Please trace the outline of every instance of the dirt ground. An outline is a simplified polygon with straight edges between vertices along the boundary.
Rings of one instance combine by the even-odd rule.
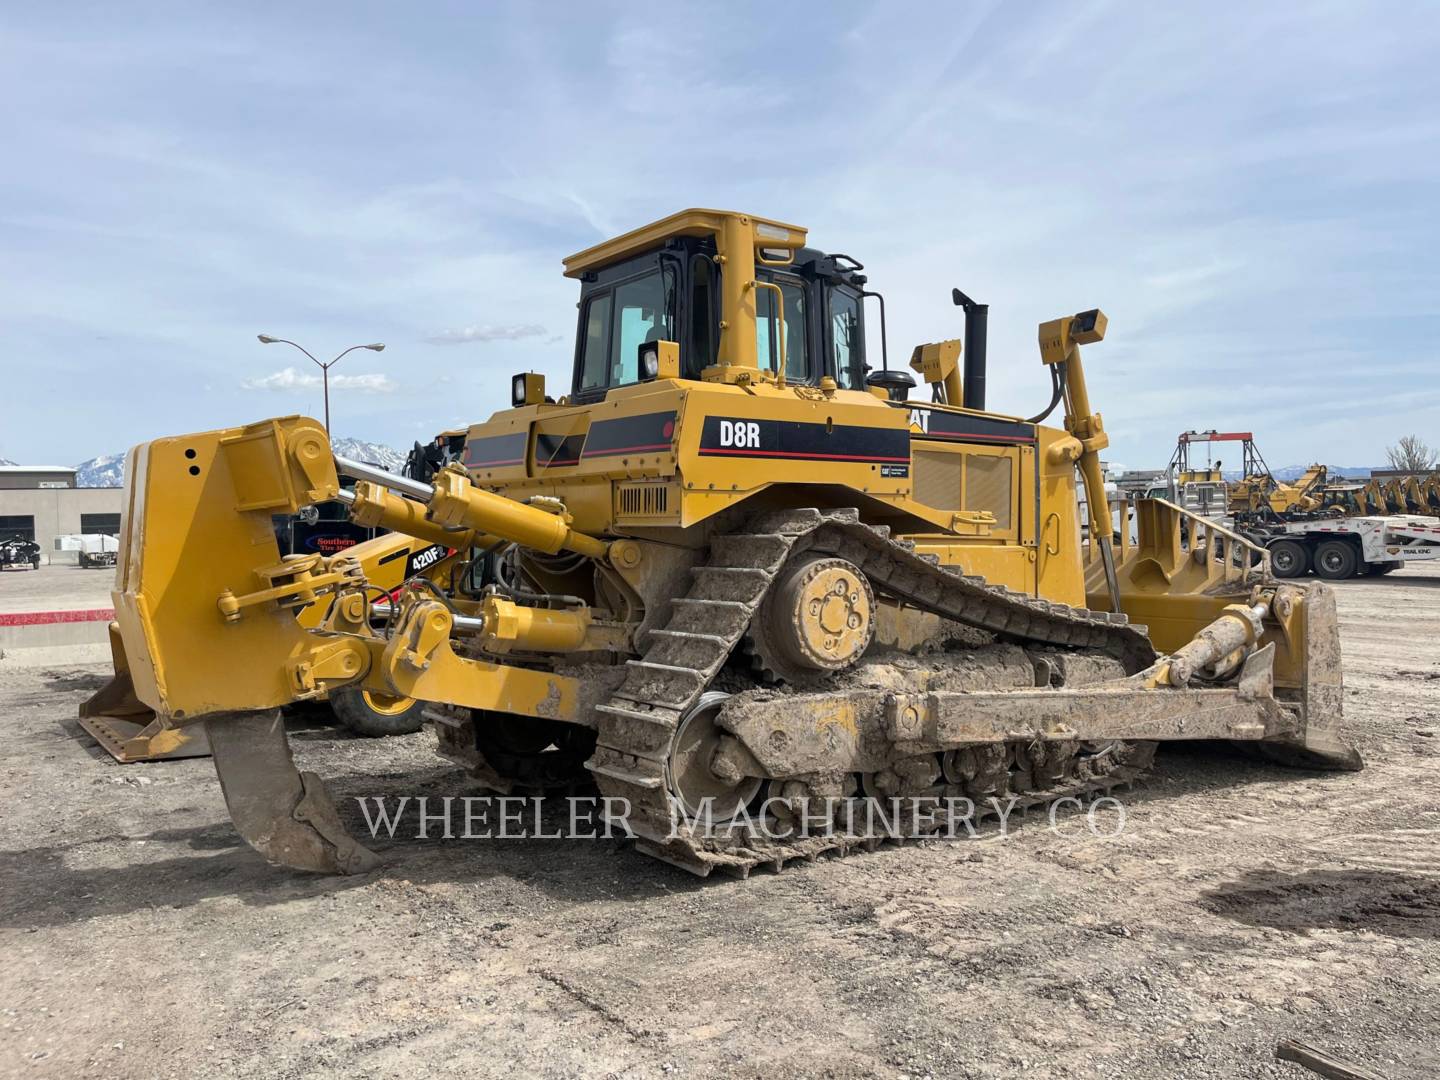
[[[7,568],[0,572],[0,613],[12,613],[89,608],[109,608],[111,604],[110,592],[115,579],[115,570],[111,568],[82,568],[75,564],[45,564],[37,569],[23,569]]]
[[[1339,586],[1349,729],[1370,764],[1363,774],[1302,774],[1214,752],[1163,752],[1152,780],[1125,794],[1125,831],[1114,839],[1091,835],[1083,816],[1032,820],[1007,836],[908,845],[739,880],[699,881],[607,840],[385,840],[385,869],[356,879],[323,879],[269,868],[234,835],[207,759],[119,767],[96,749],[70,719],[102,669],[0,664],[0,712],[7,720],[0,867],[0,1075],[20,1077],[321,1077],[464,1076],[1309,1077],[1300,1067],[1272,1061],[1277,1039],[1295,1037],[1396,1078],[1440,1076],[1440,574],[1417,568]],[[347,737],[313,717],[291,729],[298,760],[326,777],[354,823],[353,796],[466,794],[464,776],[431,754],[432,734],[376,742]]]

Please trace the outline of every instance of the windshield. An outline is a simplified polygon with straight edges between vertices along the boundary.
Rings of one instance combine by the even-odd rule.
[[[587,300],[582,325],[583,339],[578,390],[582,392],[639,382],[638,353],[642,344],[659,340],[674,340],[672,306],[667,290],[665,276],[658,268],[640,276],[619,283],[612,289],[592,294]]]
[[[865,371],[860,297],[846,290],[837,288],[830,290],[830,326],[835,376],[838,386],[844,389],[864,389]]]
[[[805,294],[802,285],[779,281],[783,299],[783,317],[785,368],[786,381],[804,383],[811,381],[806,319]],[[757,363],[763,368],[775,371],[778,362],[780,333],[774,311],[774,290],[767,288],[757,291],[756,311],[757,315]]]

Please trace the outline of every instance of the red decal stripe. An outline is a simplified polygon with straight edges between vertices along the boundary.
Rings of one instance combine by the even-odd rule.
[[[626,453],[646,451],[670,450],[671,445],[668,441],[667,443],[640,445],[601,450],[593,453],[586,451],[583,456],[592,457],[613,456]]]
[[[15,613],[0,613],[0,626],[22,626],[67,623],[110,622],[116,617],[113,609],[76,609],[74,610],[29,612]]]
[[[700,456],[743,456],[782,457],[808,459],[841,460],[871,462],[900,462],[909,463],[909,456],[869,456],[780,451],[776,450],[724,449],[700,449]]]

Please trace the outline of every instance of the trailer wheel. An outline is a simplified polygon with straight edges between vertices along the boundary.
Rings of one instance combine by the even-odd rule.
[[[347,686],[330,694],[329,699],[332,710],[343,725],[356,734],[371,737],[412,734],[421,730],[423,702],[408,698],[395,698]]]
[[[1318,575],[1327,580],[1341,580],[1353,577],[1357,572],[1359,561],[1354,545],[1344,540],[1328,540],[1318,546],[1315,556],[1315,568]]]
[[[1277,578],[1297,578],[1305,575],[1310,570],[1310,556],[1305,546],[1296,540],[1280,540],[1268,548],[1271,558],[1271,569]]]

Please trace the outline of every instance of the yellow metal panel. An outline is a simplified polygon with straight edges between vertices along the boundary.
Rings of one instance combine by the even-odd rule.
[[[550,672],[457,657],[446,638],[426,657],[428,664],[423,672],[391,659],[396,643],[376,640],[366,642],[372,658],[363,687],[383,694],[514,714],[572,721],[577,718],[579,694],[577,680]]]
[[[1013,516],[1014,492],[1013,476],[1015,451],[1007,450],[999,454],[969,453],[965,454],[965,493],[963,509],[987,511],[995,516],[995,531],[1000,532],[1011,530]]]
[[[680,431],[680,453],[687,503],[692,493],[729,492],[738,496],[752,493],[774,484],[836,485],[876,497],[909,495],[911,484],[908,476],[885,476],[879,464],[840,460],[838,456],[845,452],[843,429],[853,427],[908,433],[906,412],[890,407],[864,392],[839,391],[828,397],[810,388],[762,385],[746,388],[714,383],[691,387],[686,406],[685,421]],[[817,455],[833,450],[835,457],[768,456],[763,450],[736,450],[736,457],[702,454],[700,448],[706,417],[785,422],[810,425],[821,444],[820,432],[842,430],[833,447],[821,447]],[[685,521],[697,520],[687,505]]]
[[[1043,426],[1037,428],[1039,443],[1040,496],[1038,501],[1039,519],[1036,540],[1038,595],[1064,603],[1083,606],[1086,602],[1085,582],[1081,551],[1077,475],[1073,461],[1060,459],[1054,451],[1062,448],[1070,436],[1064,431]]]
[[[298,511],[297,489],[315,484],[294,465],[256,447],[264,430],[283,445],[324,437],[323,427],[311,419],[289,418],[246,427],[157,440],[131,453],[131,514],[120,554],[122,587],[114,594],[117,621],[138,697],[161,717],[177,719],[220,711],[270,708],[293,700],[287,674],[293,660],[306,654],[312,641],[293,613],[270,605],[249,611],[238,621],[226,623],[218,607],[219,595],[228,589],[238,594],[265,587],[256,571],[280,562],[270,514]],[[328,498],[339,485],[331,462],[328,481],[319,483]],[[250,470],[271,471],[269,477],[251,475]],[[260,502],[264,508],[239,509]]]

